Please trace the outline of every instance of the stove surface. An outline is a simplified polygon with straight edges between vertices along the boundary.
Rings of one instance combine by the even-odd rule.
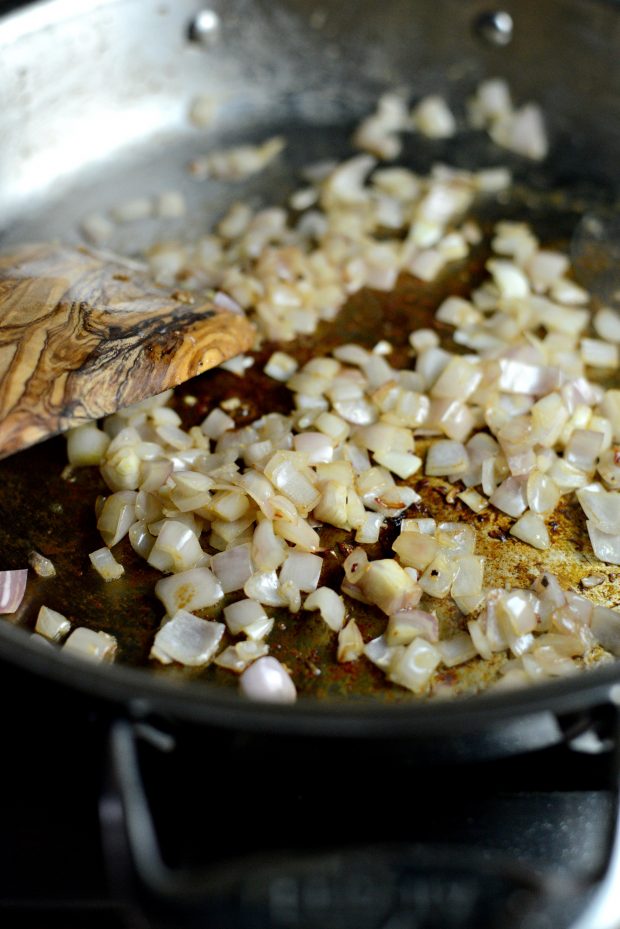
[[[174,752],[162,753],[145,743],[140,751],[141,765],[163,852],[169,866],[234,876],[241,900],[230,920],[206,916],[202,929],[264,929],[315,929],[317,894],[329,904],[322,929],[410,929],[436,925],[431,919],[399,922],[385,916],[385,886],[348,887],[346,893],[357,893],[364,908],[351,923],[351,908],[338,912],[338,895],[346,892],[333,870],[334,850],[346,864],[347,855],[414,843],[465,855],[468,848],[489,862],[503,855],[537,873],[550,867],[577,880],[594,874],[602,865],[616,803],[608,785],[609,760],[605,755],[586,755],[563,747],[488,764],[418,770],[406,752],[395,759],[368,745],[353,751],[340,745],[308,752],[306,744],[204,732],[198,738],[180,740]],[[0,680],[3,711],[4,748],[0,776],[0,925],[5,929],[99,929],[137,929],[175,925],[171,914],[145,917],[131,896],[134,883],[122,853],[106,863],[99,812],[105,765],[106,720],[80,696],[51,688],[10,667],[1,666]],[[258,916],[247,902],[255,892],[260,859],[269,860],[269,913]],[[308,875],[295,860],[319,863]],[[307,897],[313,897],[310,916]]]

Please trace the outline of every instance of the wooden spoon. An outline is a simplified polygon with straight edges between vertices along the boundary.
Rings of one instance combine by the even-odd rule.
[[[110,413],[176,385],[251,347],[256,333],[244,316],[183,291],[157,286],[140,264],[84,248],[44,244],[24,246],[0,256],[0,459],[65,429]]]

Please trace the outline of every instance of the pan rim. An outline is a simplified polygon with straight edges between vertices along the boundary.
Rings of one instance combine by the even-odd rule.
[[[85,666],[83,662],[68,655],[50,653],[29,643],[23,629],[17,629],[7,622],[0,624],[0,655],[13,664],[97,697],[129,705],[133,712],[140,712],[140,702],[152,709],[163,709],[185,718],[192,716],[199,721],[255,729],[270,725],[289,732],[344,736],[358,732],[377,737],[410,734],[435,734],[439,731],[452,732],[465,729],[483,729],[488,725],[527,714],[579,712],[614,699],[614,690],[620,683],[620,663],[564,679],[539,684],[523,690],[479,694],[451,701],[417,702],[389,705],[381,701],[321,701],[303,698],[293,707],[248,703],[235,693],[204,682],[173,681],[157,677],[146,669],[123,666]],[[84,14],[86,8],[77,0],[36,0],[25,7],[0,14],[0,46],[29,34]],[[116,6],[121,0],[96,0],[87,8]]]
[[[83,659],[59,652],[55,654],[28,640],[24,628],[3,622],[0,626],[0,658],[39,677],[102,701],[112,710],[138,718],[160,713],[177,721],[245,731],[277,731],[284,734],[348,737],[362,736],[383,739],[401,736],[429,738],[486,730],[504,722],[551,714],[558,717],[585,712],[605,705],[620,703],[620,662],[526,688],[462,696],[454,699],[390,704],[368,698],[333,701],[302,697],[293,706],[250,702],[236,692],[207,682],[158,678],[146,668],[134,668],[126,665],[88,664]]]

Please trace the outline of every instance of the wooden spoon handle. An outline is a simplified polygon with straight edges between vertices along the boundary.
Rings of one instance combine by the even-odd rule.
[[[87,249],[45,244],[28,246],[0,255],[0,458],[65,429],[99,417],[172,387],[251,347],[256,333],[245,317],[187,293],[157,286],[139,265]]]

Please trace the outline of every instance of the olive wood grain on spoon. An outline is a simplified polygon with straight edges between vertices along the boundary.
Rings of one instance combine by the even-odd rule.
[[[255,330],[243,315],[183,291],[157,286],[139,264],[85,248],[46,244],[25,246],[0,254],[0,459],[63,430],[110,413],[183,382],[253,346]]]

